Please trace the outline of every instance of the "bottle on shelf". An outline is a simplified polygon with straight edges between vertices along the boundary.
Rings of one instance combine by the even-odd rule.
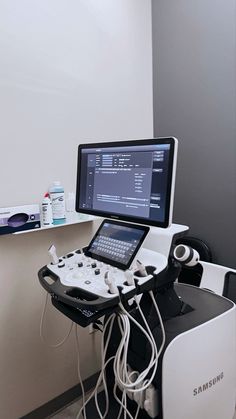
[[[74,192],[70,192],[67,194],[66,205],[66,211],[69,212],[75,212],[75,196]]]
[[[43,200],[41,204],[41,214],[42,226],[49,226],[53,225],[52,207],[52,203],[48,193],[49,192],[45,193]]]
[[[66,219],[65,210],[65,197],[64,188],[61,184],[60,181],[54,181],[52,185],[49,190],[49,192],[52,204],[52,209],[53,223],[54,225],[59,224],[65,223]]]

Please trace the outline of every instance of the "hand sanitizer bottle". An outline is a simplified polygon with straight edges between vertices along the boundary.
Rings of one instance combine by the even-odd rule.
[[[65,198],[64,189],[60,182],[61,181],[54,181],[52,186],[50,187],[49,192],[52,203],[52,207],[53,223],[54,225],[59,224],[65,223]]]

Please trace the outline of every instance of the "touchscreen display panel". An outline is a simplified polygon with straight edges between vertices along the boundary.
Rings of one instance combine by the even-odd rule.
[[[85,253],[86,255],[122,269],[128,269],[145,238],[149,230],[150,227],[133,225],[127,223],[115,222],[108,220],[104,220],[102,224],[89,245]]]

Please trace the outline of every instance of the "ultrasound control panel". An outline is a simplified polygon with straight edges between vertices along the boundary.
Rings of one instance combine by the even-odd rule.
[[[125,284],[126,279],[123,271],[113,266],[88,257],[81,251],[79,250],[69,253],[69,260],[68,256],[62,257],[62,261],[57,265],[48,265],[48,268],[58,276],[59,276],[60,281],[64,286],[80,288],[89,293],[93,293],[100,297],[111,299],[115,296],[109,292],[109,289],[105,282],[105,274],[108,272],[112,281],[114,281],[116,285],[124,287],[124,292],[128,290]],[[133,287],[128,286],[129,290],[136,287],[132,286]],[[119,290],[117,287],[117,291],[115,294],[119,294]]]
[[[167,258],[162,254],[140,247],[150,228],[142,226],[136,226],[125,223],[104,220],[88,246],[83,249],[76,249],[60,257],[39,270],[39,279],[41,284],[51,296],[53,304],[60,309],[62,303],[64,312],[76,322],[75,315],[88,319],[82,322],[77,322],[83,326],[89,324],[89,318],[93,319],[101,317],[107,310],[119,305],[119,302],[127,302],[137,294],[142,293],[149,285],[152,290],[153,282],[158,274],[164,271],[167,265]]]

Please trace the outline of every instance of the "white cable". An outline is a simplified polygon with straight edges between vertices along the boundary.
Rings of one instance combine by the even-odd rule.
[[[118,323],[122,337],[117,351],[114,363],[114,373],[116,381],[116,385],[114,388],[113,393],[116,400],[121,406],[118,418],[119,417],[123,408],[124,415],[128,414],[130,419],[132,416],[126,407],[126,390],[132,393],[142,392],[153,383],[152,382],[157,370],[159,357],[165,345],[165,332],[163,322],[156,302],[154,297],[153,292],[149,292],[158,316],[161,327],[163,338],[159,351],[157,349],[155,340],[137,299],[136,300],[137,306],[145,326],[146,330],[127,312],[121,304],[120,305],[122,311],[119,315]],[[138,376],[136,380],[130,380],[131,376],[127,370],[127,364],[128,348],[130,336],[130,323],[130,319],[142,331],[149,342],[151,347],[151,354],[148,366],[140,373],[137,372]],[[116,394],[116,388],[117,384],[122,389],[123,387],[124,391],[121,401]],[[141,407],[141,403],[138,403],[138,407],[134,418],[137,419]],[[150,378],[147,377],[153,368],[153,370]]]
[[[139,414],[140,408],[140,404],[138,404],[138,406],[135,417],[134,419],[137,419]]]
[[[105,368],[103,368],[105,362],[106,354],[106,353],[110,339],[115,318],[116,317],[114,313],[111,317],[111,322],[111,323],[106,341],[105,349],[104,346],[104,342],[105,332],[105,328],[104,330],[102,338],[101,355],[102,353],[102,370],[101,368],[102,374],[102,380],[104,387],[105,396],[106,402],[106,407],[105,412],[102,417],[102,415],[99,408],[97,400],[97,392],[96,390],[95,396],[95,400],[97,411],[100,412],[100,417],[105,418],[108,412],[109,408],[109,398],[106,381],[105,374]],[[110,319],[109,318],[107,322],[108,322],[110,321]],[[109,323],[105,323],[107,328],[107,324]]]
[[[117,385],[117,383],[116,382],[113,388],[113,395],[116,400],[120,405],[120,408],[117,419],[120,419],[121,413],[125,410],[124,414],[125,413],[126,415],[127,413],[130,418],[131,419],[137,419],[140,409],[141,407],[139,402],[138,404],[137,410],[134,418],[133,416],[132,416],[127,407],[127,405],[123,400],[125,396],[126,398],[126,391],[124,391],[122,395],[122,399],[120,400],[116,393]],[[134,374],[139,373],[136,371],[132,371],[129,377],[130,377]]]
[[[80,409],[76,417],[76,419],[79,419],[80,416],[85,407],[88,403],[94,396],[94,395],[101,383],[102,379],[102,371],[101,371],[98,378],[97,383],[94,390],[84,404]],[[104,368],[106,368],[106,367],[110,361],[114,359],[114,356],[113,356],[109,358],[104,365]]]
[[[130,323],[128,317],[122,313],[120,313],[118,319],[118,324],[120,328],[122,338],[119,346],[117,352],[116,357],[114,362],[114,373],[116,381],[113,391],[114,398],[120,405],[120,409],[118,417],[119,418],[123,409],[124,415],[125,418],[128,415],[130,419],[134,419],[133,417],[127,408],[126,393],[124,382],[127,382],[132,385],[137,385],[137,380],[133,383],[130,378],[135,372],[129,374],[126,369],[127,363],[127,357],[128,347],[130,332]],[[123,387],[123,393],[121,401],[115,392],[118,384],[121,390]],[[140,388],[132,390],[134,392],[141,392],[145,386],[139,386]],[[137,419],[138,413],[139,415],[140,406],[139,404],[134,418]],[[151,358],[151,364],[153,361],[152,356]],[[141,329],[145,332],[143,328]]]
[[[109,361],[115,358],[114,356],[112,357],[105,363],[106,352],[110,339],[114,322],[115,318],[115,314],[113,314],[108,320],[106,323],[103,334],[102,343],[102,366],[100,375],[95,389],[93,393],[90,397],[90,400],[94,395],[95,399],[95,403],[97,411],[99,415],[100,419],[104,419],[106,417],[109,410],[109,404],[107,388],[105,377],[104,378],[105,370],[106,366]],[[101,381],[103,381],[106,400],[106,407],[105,412],[102,416],[102,414],[99,407],[97,399],[97,391]],[[105,348],[104,346],[105,328],[107,328],[108,324],[111,319],[111,325],[110,323],[109,331],[107,336]],[[130,417],[130,419],[134,419],[126,407],[126,402],[124,405],[122,401],[122,404],[121,409],[125,410],[125,414],[127,413]],[[120,403],[119,399],[115,397],[118,402]],[[124,398],[125,396],[125,391],[123,394]]]
[[[121,335],[121,340],[116,355],[111,357],[105,362],[106,354],[111,335],[115,317],[115,314],[111,315],[107,321],[103,331],[102,344],[102,367],[94,391],[83,405],[75,418],[79,419],[80,415],[89,401],[95,396],[95,403],[100,419],[105,419],[109,410],[109,401],[105,376],[105,371],[106,367],[111,360],[114,360],[113,367],[115,378],[115,384],[113,390],[114,399],[120,404],[120,410],[117,419],[119,419],[122,412],[124,413],[124,419],[128,415],[129,419],[137,419],[140,409],[140,402],[139,404],[134,418],[133,417],[127,408],[126,393],[128,391],[134,393],[144,391],[152,382],[157,370],[159,356],[162,351],[165,344],[165,332],[163,322],[156,302],[152,290],[150,294],[156,311],[158,316],[163,336],[163,339],[159,351],[157,351],[156,343],[146,319],[137,300],[136,299],[137,306],[146,328],[146,330],[125,310],[122,304],[120,304],[121,311],[117,317]],[[148,366],[140,373],[137,371],[132,371],[130,375],[127,369],[127,363],[128,349],[130,337],[130,320],[140,329],[147,339],[151,347],[151,354]],[[103,415],[100,409],[97,398],[97,392],[101,383],[103,381],[106,401],[106,407],[105,412]],[[117,386],[118,387],[123,390],[122,399],[120,400],[116,393]],[[104,336],[109,323],[110,324],[105,346],[104,345]],[[133,374],[137,374],[137,379],[131,381],[131,377]],[[147,377],[152,369],[153,370],[150,378]]]
[[[121,407],[120,408],[119,414],[117,419],[119,419],[120,416],[122,412],[122,409],[126,415],[127,413],[128,415],[130,418],[130,419],[134,419],[133,417],[127,408],[126,404],[123,399],[127,398],[126,397],[126,392],[124,391],[122,395],[122,399],[120,400],[116,393],[117,386],[116,382],[113,388],[113,395],[118,404],[120,404]]]
[[[104,353],[102,359],[102,363],[103,365],[100,373],[94,390],[86,401],[80,409],[75,419],[79,419],[80,416],[85,407],[92,398],[93,398],[97,391],[103,379],[106,367],[110,361],[114,359],[114,356],[111,357],[104,363],[106,352],[110,338],[113,325],[115,317],[115,314],[112,314],[107,321],[104,327],[104,328],[103,334],[105,335],[106,328],[107,328],[110,322],[111,321],[106,344],[104,351]],[[100,408],[98,412],[98,413],[100,417],[105,418],[105,415],[101,416]]]
[[[80,356],[79,345],[78,330],[78,326],[76,323],[75,332],[76,341],[77,351],[77,370],[79,381],[81,387],[82,393],[83,407],[85,404],[85,391],[82,379],[80,365]],[[85,419],[87,419],[85,406],[83,410],[84,418]]]
[[[124,392],[123,390],[121,401],[119,398],[116,393],[116,390],[118,386],[116,382],[115,383],[113,389],[113,395],[116,401],[120,404],[120,408],[117,419],[119,419],[123,410],[124,414],[125,419],[127,414],[129,415],[130,419],[134,419],[130,412],[128,411],[127,406],[127,397],[125,389]],[[122,337],[124,333],[124,329],[122,329],[122,326],[119,317],[118,318],[118,323],[121,331],[121,335]],[[133,371],[128,378],[129,379],[135,372]]]
[[[166,340],[166,338],[164,326],[162,318],[157,304],[154,296],[153,291],[150,291],[149,293],[152,299],[155,309],[157,313],[161,328],[162,332],[162,334],[163,338],[162,343],[158,352],[158,356],[160,355],[164,347]]]
[[[121,304],[119,305],[122,309],[123,313],[120,314],[120,317],[123,322],[124,328],[124,335],[123,335],[119,346],[117,352],[114,364],[114,373],[119,386],[132,392],[138,392],[143,390],[147,388],[151,382],[150,383],[150,378],[146,385],[141,386],[141,388],[134,388],[142,383],[149,373],[153,366],[154,368],[151,379],[153,379],[157,368],[156,349],[153,336],[151,338],[143,327],[127,312]],[[128,374],[127,369],[125,369],[124,374],[126,381],[122,380],[120,372],[120,365],[127,365],[127,357],[128,347],[130,332],[130,326],[128,318],[143,332],[149,342],[151,346],[151,358],[147,367],[140,373],[138,377],[135,381],[130,383],[130,380],[127,380]]]
[[[104,328],[101,344],[102,365],[101,369],[102,375],[102,382],[104,387],[105,397],[105,412],[102,416],[102,414],[99,407],[98,398],[97,400],[98,395],[97,393],[98,387],[94,395],[95,399],[95,403],[97,410],[98,413],[101,419],[105,418],[108,412],[109,408],[109,398],[106,381],[105,376],[105,367],[104,369],[106,354],[111,335],[114,322],[115,318],[115,314],[112,314],[108,319]],[[110,321],[112,321],[111,322],[108,333],[105,347],[104,348],[104,343],[105,331]]]
[[[127,317],[120,315],[120,318],[118,319],[118,323],[120,330],[122,338],[120,342],[120,344],[117,350],[116,357],[114,364],[114,374],[118,383],[119,386],[125,388],[124,382],[125,378],[129,383],[130,381],[128,377],[128,371],[126,374],[126,369],[125,369],[127,357],[127,342],[129,341],[130,329],[129,325],[127,321]],[[122,320],[123,324],[121,322]]]
[[[43,335],[43,327],[45,314],[48,301],[48,296],[49,294],[47,292],[45,302],[41,317],[40,322],[40,337],[43,342],[48,346],[52,348],[57,348],[61,346],[66,342],[69,337],[73,327],[73,323],[72,321],[68,332],[66,336],[61,341],[56,344],[49,344],[46,340]]]

